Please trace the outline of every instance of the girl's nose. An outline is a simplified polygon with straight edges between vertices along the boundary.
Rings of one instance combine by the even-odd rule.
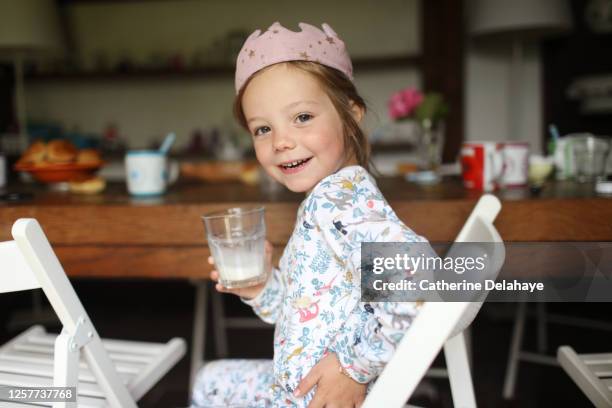
[[[277,132],[274,136],[273,141],[273,146],[275,151],[283,151],[291,149],[295,147],[295,142],[289,133],[285,131],[281,132]]]

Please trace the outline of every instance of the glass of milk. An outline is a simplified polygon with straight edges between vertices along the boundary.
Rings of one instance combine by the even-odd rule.
[[[251,286],[265,281],[266,275],[264,266],[265,260],[264,246],[266,233],[263,207],[236,207],[202,216],[206,229],[208,243],[219,274],[219,283],[228,288],[237,288]]]

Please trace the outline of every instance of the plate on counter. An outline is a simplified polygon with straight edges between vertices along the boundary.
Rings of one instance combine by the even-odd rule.
[[[44,183],[53,183],[85,180],[91,178],[95,173],[105,163],[98,162],[96,163],[58,163],[56,164],[46,163],[42,165],[26,164],[16,164],[14,167],[15,170],[29,173],[35,180]]]

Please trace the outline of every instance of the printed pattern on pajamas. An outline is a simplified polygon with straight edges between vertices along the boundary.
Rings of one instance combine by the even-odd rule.
[[[263,290],[256,298],[246,301],[261,319],[276,326],[274,336],[274,358],[271,367],[272,375],[268,391],[269,401],[273,407],[306,407],[314,394],[314,389],[301,399],[291,395],[301,380],[320,359],[332,350],[348,374],[358,382],[369,383],[377,377],[391,357],[398,343],[418,312],[418,304],[410,302],[386,302],[366,303],[360,302],[361,242],[427,242],[424,238],[417,235],[400,220],[384,198],[371,175],[361,166],[348,166],[321,180],[300,205],[294,230],[279,262],[279,268],[274,268]],[[220,377],[220,371],[216,371],[217,377],[208,379],[205,368],[201,373],[194,395],[201,393],[198,388],[211,389],[210,381],[214,381],[217,387],[224,382],[231,389],[233,384],[231,377]],[[251,402],[262,396],[258,388],[251,397]],[[250,366],[246,365],[239,370],[244,372]],[[228,366],[226,375],[232,375]]]
[[[272,407],[269,392],[270,388],[274,382],[272,364],[272,360],[259,360],[228,359],[213,361],[205,364],[196,377],[192,399],[192,408],[218,408],[222,407],[243,408],[263,408]]]

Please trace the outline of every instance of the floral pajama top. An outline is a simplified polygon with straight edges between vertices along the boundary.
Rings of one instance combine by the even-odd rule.
[[[281,258],[278,269],[274,268],[271,277],[262,291],[256,298],[246,301],[264,321],[276,324],[274,336],[274,370],[273,401],[281,401],[287,405],[305,406],[313,396],[312,392],[304,398],[294,398],[292,393],[301,380],[328,351],[334,351],[347,373],[358,382],[365,383],[375,379],[390,359],[397,345],[417,312],[417,304],[408,302],[402,303],[392,302],[366,303],[360,302],[360,247],[362,242],[427,242],[402,223],[381,194],[373,178],[362,166],[349,166],[321,180],[300,205],[294,230]]]

